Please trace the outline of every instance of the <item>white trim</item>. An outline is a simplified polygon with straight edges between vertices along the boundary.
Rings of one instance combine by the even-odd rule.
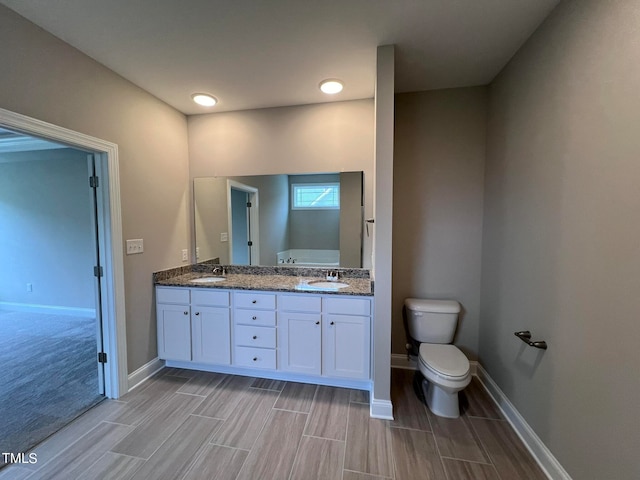
[[[165,367],[165,362],[156,357],[152,360],[139,368],[133,372],[128,376],[128,390],[130,391],[138,387],[147,380],[159,371]]]
[[[555,480],[571,480],[570,476],[518,411],[499,387],[479,363],[477,366],[477,377],[480,381],[485,389],[493,399],[507,420],[526,447],[542,469],[549,478]]]
[[[384,400],[376,399],[372,396],[370,404],[370,417],[374,418],[390,420],[394,420],[393,413],[393,406],[391,400]]]
[[[128,388],[126,344],[126,322],[122,233],[118,149],[116,144],[0,108],[0,125],[24,133],[33,135],[81,149],[96,152],[96,164],[102,181],[98,190],[98,201],[102,237],[99,241],[101,247],[102,263],[104,274],[102,284],[102,304],[104,328],[104,349],[110,360],[105,366],[105,394],[111,398],[117,398],[126,392]]]
[[[95,309],[74,307],[48,305],[44,305],[4,302],[0,302],[0,310],[7,311],[14,311],[45,314],[64,315],[78,317],[84,317],[95,318],[96,313]]]
[[[399,354],[391,354],[391,368],[407,369],[412,370],[417,370],[417,361],[413,356],[408,360],[407,355]]]

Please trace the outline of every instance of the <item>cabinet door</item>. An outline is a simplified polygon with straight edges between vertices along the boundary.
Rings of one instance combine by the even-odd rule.
[[[192,339],[193,361],[198,362],[216,364],[223,364],[227,365],[231,363],[231,358],[230,351],[231,347],[230,328],[230,319],[229,308],[221,307],[212,307],[192,306]]]
[[[279,356],[278,369],[293,372],[320,375],[321,371],[321,314],[312,314],[281,312],[278,315],[278,348]]]
[[[326,315],[324,319],[323,332],[323,374],[327,376],[357,379],[370,379],[370,317],[366,316],[336,315]]]
[[[158,355],[160,359],[170,360],[191,361],[191,337],[190,310],[188,305],[173,305],[157,304],[158,351]]]

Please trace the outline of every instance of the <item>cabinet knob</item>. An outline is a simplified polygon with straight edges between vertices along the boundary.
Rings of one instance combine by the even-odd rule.
[[[332,321],[331,320],[330,325],[334,325],[335,323],[336,322]]]
[[[257,357],[253,357],[253,360],[254,362],[258,360],[258,358]]]
[[[256,320],[257,318],[257,316],[252,316],[252,320]]]
[[[188,311],[184,311],[184,313],[183,311],[184,315],[188,315],[189,314]]]
[[[320,321],[316,321],[315,324],[318,325],[320,324]]]
[[[255,340],[256,338],[257,340],[257,336],[255,334],[252,338]]]
[[[252,304],[256,304],[257,302],[258,301],[254,299],[253,301],[252,299]]]
[[[196,312],[195,315],[198,316],[200,315],[200,312]]]

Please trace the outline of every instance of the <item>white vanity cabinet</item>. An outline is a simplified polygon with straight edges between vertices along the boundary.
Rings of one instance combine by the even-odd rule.
[[[370,349],[371,301],[367,298],[320,296],[280,295],[278,299],[278,306],[279,370],[348,379],[366,380],[370,378]]]
[[[165,360],[190,361],[226,365],[230,364],[230,329],[229,292],[190,288],[156,287],[158,346],[158,357]]]
[[[359,388],[366,388],[370,379],[372,306],[372,297],[362,296],[258,291],[210,288],[156,286],[159,358],[167,361],[167,365],[182,368],[191,368],[228,373]]]
[[[278,366],[280,370],[313,375],[320,375],[322,371],[322,329],[321,296],[285,295],[279,295],[278,300]]]
[[[234,292],[233,296],[234,349],[233,364],[242,367],[269,369],[276,370],[276,295],[271,293],[247,291],[248,292]]]
[[[371,303],[369,299],[355,298],[332,298],[324,299],[323,338],[323,371],[326,376],[356,379],[368,379],[370,375],[370,359]]]
[[[156,310],[157,318],[158,352],[159,359],[174,360],[191,361],[191,329],[189,289],[163,288],[157,287],[156,292],[156,298],[157,306]]]
[[[197,362],[227,365],[231,363],[230,309],[229,292],[200,289],[191,289],[191,335],[192,361]]]

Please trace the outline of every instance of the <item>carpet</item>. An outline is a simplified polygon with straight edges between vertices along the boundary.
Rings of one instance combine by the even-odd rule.
[[[97,365],[96,319],[58,315],[0,311],[0,452],[20,453],[26,451],[61,428],[104,398],[99,392]]]

